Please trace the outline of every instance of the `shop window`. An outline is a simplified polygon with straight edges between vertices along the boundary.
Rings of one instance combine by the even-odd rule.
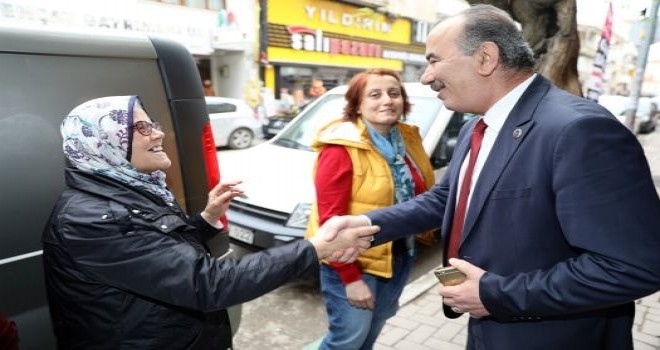
[[[225,9],[224,2],[223,0],[208,0],[208,9],[211,10],[219,11],[220,10]]]
[[[207,79],[211,80],[212,79],[211,70],[211,66],[210,59],[207,57],[198,56],[194,56],[200,76],[202,80],[202,81]]]
[[[279,87],[278,91],[282,88],[287,88],[292,93],[297,90],[307,91],[308,87],[311,86],[312,76],[312,69],[308,68],[296,67],[281,67],[280,72],[280,76]],[[310,97],[306,94],[305,99]],[[277,96],[279,99],[279,94]]]
[[[414,25],[412,28],[412,43],[419,43],[424,44],[428,35],[429,31],[432,26],[433,25],[429,23],[424,21],[414,21]]]
[[[197,8],[206,8],[206,1],[204,0],[185,0],[185,6]]]

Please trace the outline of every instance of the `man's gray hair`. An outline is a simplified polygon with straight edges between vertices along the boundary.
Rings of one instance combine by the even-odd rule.
[[[534,67],[535,61],[532,50],[523,37],[522,33],[515,22],[508,13],[494,6],[480,4],[469,7],[458,15],[465,18],[464,27],[462,32],[457,38],[456,44],[463,54],[468,55],[473,55],[480,46],[485,42],[494,42],[499,48],[499,58],[503,67],[510,69],[518,70]]]

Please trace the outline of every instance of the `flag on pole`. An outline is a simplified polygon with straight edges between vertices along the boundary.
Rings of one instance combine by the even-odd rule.
[[[605,23],[605,25],[601,32],[601,38],[599,41],[597,52],[594,58],[593,69],[592,73],[587,83],[587,94],[586,98],[597,102],[602,92],[602,88],[604,77],[607,55],[609,50],[612,33],[612,18],[613,14],[611,1],[610,1]]]

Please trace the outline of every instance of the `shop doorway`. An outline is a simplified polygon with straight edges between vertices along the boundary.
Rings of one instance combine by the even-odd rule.
[[[211,75],[211,64],[210,59],[209,57],[199,56],[194,56],[195,60],[197,64],[198,71],[202,81],[207,80],[212,80]]]

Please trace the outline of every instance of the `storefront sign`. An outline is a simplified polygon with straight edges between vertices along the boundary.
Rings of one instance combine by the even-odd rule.
[[[315,51],[329,53],[332,55],[340,54],[345,55],[369,57],[382,57],[382,46],[375,44],[352,40],[346,40],[335,38],[327,38],[323,37],[323,32],[319,29],[314,30],[310,28],[299,26],[287,26],[287,29],[291,35],[291,47],[295,50]]]
[[[319,29],[327,33],[332,33],[359,38],[390,42],[393,43],[410,44],[411,24],[409,19],[388,17],[373,8],[350,5],[338,1],[316,0],[268,0],[267,23],[289,26],[293,24],[310,28]]]
[[[240,50],[246,49],[250,43],[247,39],[247,33],[245,33],[236,28],[229,29],[223,28],[217,28],[212,31],[212,37],[211,41],[214,48],[228,49],[229,48],[235,46]]]
[[[416,63],[425,64],[427,60],[423,54],[419,54],[408,52],[399,51],[391,50],[382,50],[382,57],[384,58],[401,60],[407,63]]]
[[[317,0],[268,0],[267,57],[270,64],[286,64],[340,67],[355,69],[363,69],[376,66],[402,71],[405,62],[416,64],[425,62],[423,57],[424,46],[418,43],[411,43],[411,21],[403,18],[386,17],[374,8],[361,7],[337,1]]]
[[[355,9],[352,13],[342,12],[336,12],[331,9],[322,8],[317,6],[305,5],[304,9],[308,19],[311,20],[317,20],[331,24],[338,24],[347,27],[353,27],[365,30],[371,30],[383,33],[388,33],[391,29],[391,24],[385,21],[357,15]]]
[[[49,1],[37,0],[0,0],[0,20],[8,23],[22,25],[43,25],[70,30],[106,30],[130,32],[138,32],[162,35],[183,43],[192,53],[207,54],[213,51],[210,45],[212,31],[217,25],[217,12],[186,8],[182,6],[174,6],[155,3],[128,1],[115,1],[88,0],[83,2],[58,0]]]

